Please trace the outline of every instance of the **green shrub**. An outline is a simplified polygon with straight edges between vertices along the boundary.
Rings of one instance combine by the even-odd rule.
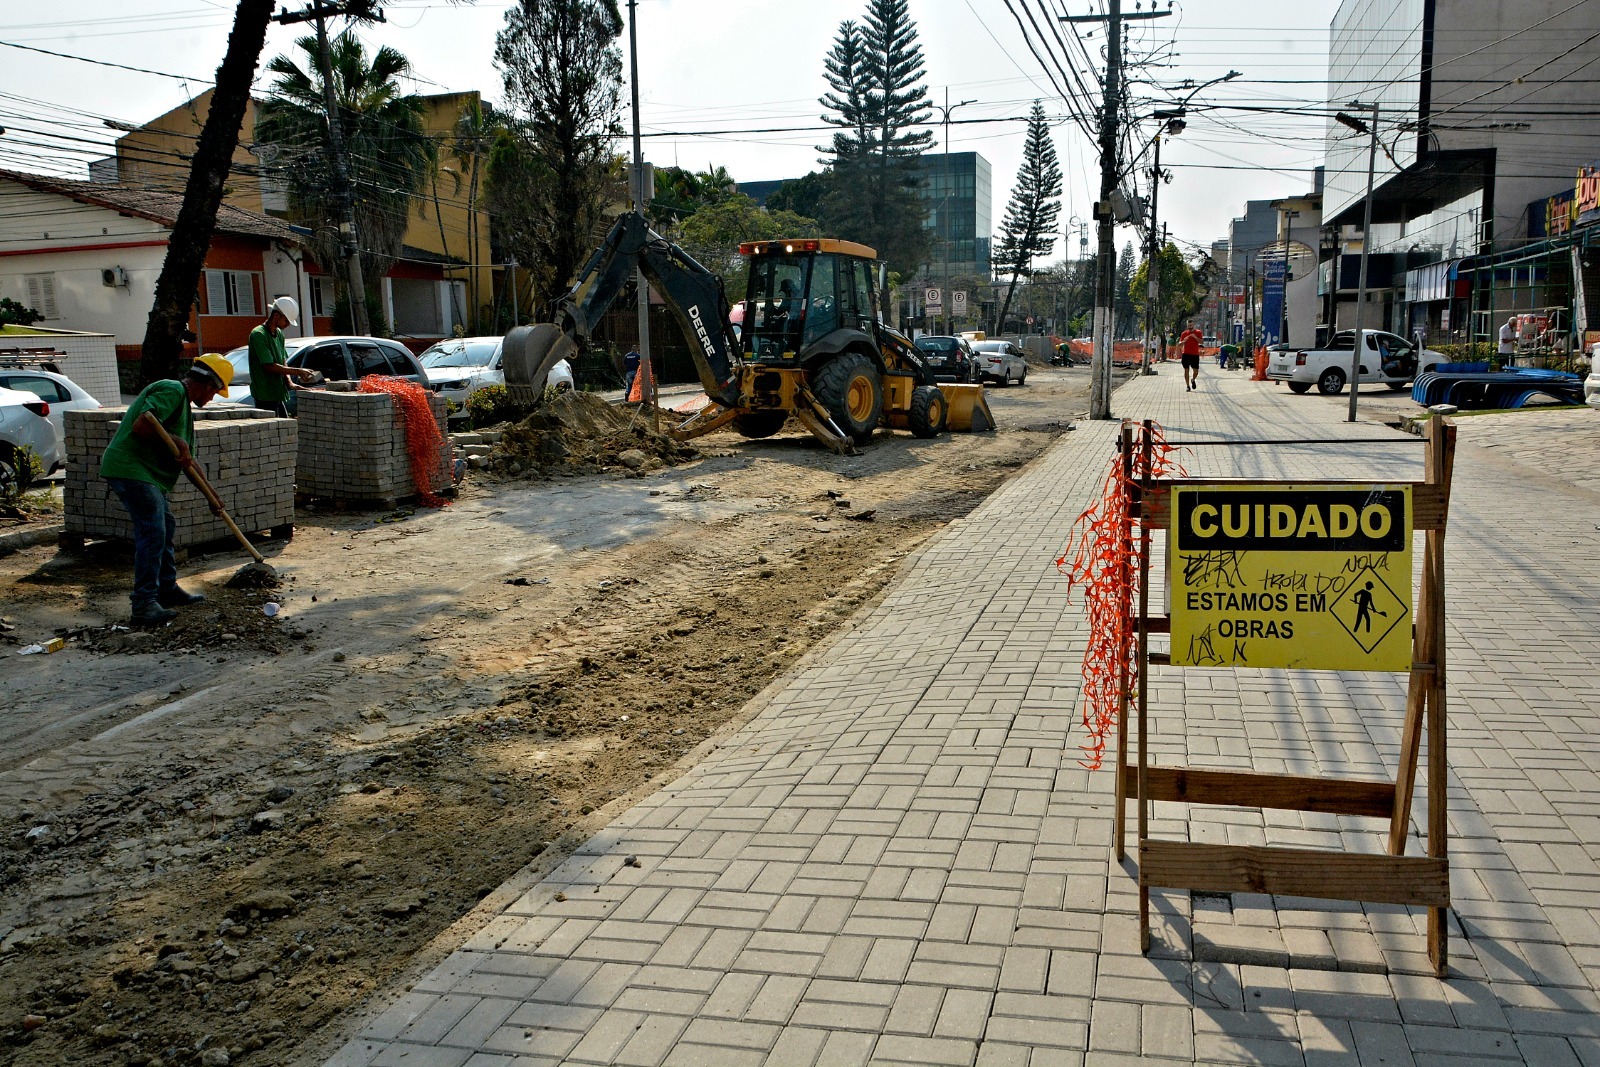
[[[512,403],[503,385],[489,385],[470,393],[465,404],[473,428],[480,428],[515,419],[521,415],[521,409]]]
[[[24,445],[14,449],[0,446],[0,506],[13,512],[21,502],[27,487],[44,475],[43,466],[38,456],[30,447]]]

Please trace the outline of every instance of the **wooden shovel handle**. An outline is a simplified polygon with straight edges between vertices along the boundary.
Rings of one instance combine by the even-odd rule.
[[[206,499],[214,514],[221,518],[240,543],[257,563],[265,563],[265,558],[253,545],[227,512],[220,498],[205,477],[197,462],[191,457],[190,462],[181,468]],[[181,453],[177,443],[154,415],[148,411],[141,414],[139,421],[150,426],[165,443],[175,459],[180,459]]]

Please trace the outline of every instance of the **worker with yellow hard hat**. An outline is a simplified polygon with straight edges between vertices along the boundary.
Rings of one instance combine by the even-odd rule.
[[[154,382],[141,391],[122,418],[101,462],[100,471],[132,519],[134,554],[134,585],[131,597],[133,622],[138,625],[160,624],[176,617],[173,608],[201,602],[205,596],[178,587],[174,549],[176,524],[167,500],[181,470],[193,462],[190,452],[193,440],[193,420],[190,405],[203,407],[218,395],[227,396],[233,373],[233,364],[218,354],[205,354],[196,359],[181,380],[169,379]],[[172,438],[178,453],[176,458],[155,428],[140,417],[148,412]]]

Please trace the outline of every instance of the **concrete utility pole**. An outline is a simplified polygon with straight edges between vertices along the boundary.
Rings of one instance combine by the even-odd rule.
[[[272,20],[284,25],[309,21],[315,21],[319,50],[319,61],[328,133],[329,162],[334,181],[334,195],[340,211],[339,227],[340,241],[345,260],[353,330],[357,335],[371,334],[363,272],[360,260],[360,245],[354,214],[352,185],[346,163],[346,153],[332,73],[330,43],[326,28],[327,17],[348,16],[353,19],[381,22],[386,21],[381,11],[368,0],[344,0],[344,2],[314,3],[303,11],[295,14],[283,12]]]
[[[632,111],[633,206],[636,213],[645,217],[653,191],[645,188],[646,176],[642,153],[639,86],[637,56],[637,0],[628,0],[629,22],[631,97]],[[636,268],[638,349],[642,367],[650,359],[649,342],[649,286],[642,269]],[[659,414],[657,402],[657,385],[658,369],[651,365],[646,378],[647,400],[655,411],[656,427],[659,428]]]
[[[1106,420],[1111,418],[1110,403],[1115,297],[1115,264],[1113,197],[1119,181],[1117,153],[1119,112],[1121,103],[1122,21],[1164,17],[1172,13],[1153,11],[1122,14],[1120,0],[1107,0],[1106,15],[1062,16],[1060,20],[1067,23],[1102,22],[1107,23],[1107,64],[1100,120],[1101,184],[1094,215],[1098,222],[1098,281],[1094,323],[1090,413],[1091,419]]]
[[[1369,133],[1369,156],[1363,218],[1362,241],[1362,252],[1360,261],[1354,342],[1349,380],[1350,398],[1347,422],[1357,422],[1360,365],[1364,350],[1364,322],[1367,297],[1368,265],[1372,239],[1371,230],[1375,159],[1378,146],[1377,133],[1381,105],[1377,101],[1369,105],[1353,100],[1349,107],[1372,111],[1371,125],[1342,112],[1336,113],[1335,120],[1359,133]],[[1333,289],[1337,290],[1337,262]]]
[[[1163,124],[1155,139],[1146,263],[1147,269],[1147,305],[1145,319],[1145,335],[1142,365],[1142,374],[1152,375],[1153,349],[1156,343],[1155,315],[1159,289],[1159,272],[1156,258],[1162,246],[1158,245],[1157,224],[1158,193],[1163,177],[1159,160],[1163,136],[1180,134],[1186,126],[1183,109],[1168,111],[1154,111],[1153,116]]]

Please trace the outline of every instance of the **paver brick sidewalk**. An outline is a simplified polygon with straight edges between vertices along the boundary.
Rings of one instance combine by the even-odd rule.
[[[1600,869],[1595,631],[1599,596],[1596,494],[1486,448],[1498,432],[1521,442],[1532,421],[1463,420],[1447,554],[1451,694],[1452,978],[1428,974],[1420,911],[1329,902],[1157,891],[1158,945],[1148,958],[1137,952],[1136,881],[1110,858],[1111,774],[1081,769],[1076,708],[1084,620],[1051,563],[1110,462],[1115,424],[1085,424],[920,551],[887,596],[821,657],[786,680],[754,719],[700,766],[618,818],[352,1039],[330,1065],[691,1064],[727,1065],[1188,1063],[1359,1064],[1600,1064]],[[1393,775],[1404,676],[1293,671],[1230,672],[1155,668],[1150,682],[1157,761],[1330,775]],[[1379,425],[1342,423],[1345,405],[1212,373],[1188,394],[1174,372],[1130,382],[1115,395],[1118,413],[1158,419],[1173,438],[1387,437],[1392,444],[1198,448],[1185,461],[1192,473],[1288,478],[1410,479],[1420,477],[1421,445]],[[1160,805],[1154,830],[1163,837],[1379,850],[1381,826],[1368,819]],[[1599,423],[1571,418],[1569,452],[1591,462]]]

